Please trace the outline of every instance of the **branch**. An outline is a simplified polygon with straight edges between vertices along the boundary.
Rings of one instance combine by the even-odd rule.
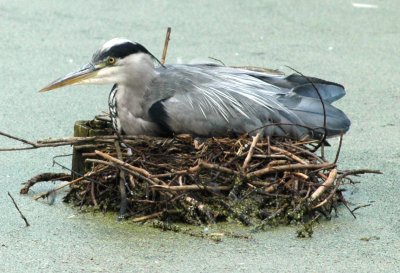
[[[30,146],[36,147],[37,144],[27,140],[17,137],[11,135],[0,131],[0,135],[2,135],[8,138],[16,140],[25,144],[32,145]]]
[[[255,149],[256,145],[260,138],[261,134],[259,133],[258,132],[254,138],[253,136],[253,140],[248,152],[248,153],[244,161],[242,168],[245,172],[251,160],[254,152],[254,147]]]
[[[170,39],[171,27],[168,27],[167,30],[164,46],[161,60],[161,64],[164,65],[165,63],[167,52],[168,46]]]
[[[337,174],[337,169],[333,169],[329,174],[328,179],[312,194],[309,200],[311,202],[320,197],[328,188],[332,186],[336,178]]]
[[[328,169],[332,168],[336,166],[336,164],[330,163],[316,164],[312,164],[304,165],[300,163],[296,164],[292,164],[277,166],[271,166],[273,167],[267,166],[266,168],[249,173],[245,176],[248,178],[251,178],[255,176],[259,176],[280,171],[288,171],[292,170],[309,169],[313,170],[320,169]]]
[[[8,194],[12,201],[14,205],[18,211],[20,215],[24,221],[26,225],[26,227],[29,227],[30,225],[26,218],[22,213],[19,208],[14,199],[10,193],[9,191]]]

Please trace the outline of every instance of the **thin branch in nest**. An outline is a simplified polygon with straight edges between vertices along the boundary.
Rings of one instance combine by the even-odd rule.
[[[151,187],[157,190],[168,191],[200,191],[204,190],[213,191],[228,191],[232,189],[232,186],[212,186],[204,185],[195,184],[191,185],[171,186],[155,185]]]
[[[299,145],[294,145],[290,143],[281,142],[280,144],[285,147],[297,150],[303,154],[309,156],[313,159],[322,163],[326,163],[327,161],[323,159],[314,153],[304,148],[297,146]]]
[[[39,200],[38,199],[47,197],[54,192],[59,190],[63,188],[72,184],[80,182],[86,178],[84,177],[80,177],[78,178],[73,180],[69,182],[63,184],[59,186],[54,189],[48,191],[44,193],[42,193],[32,199],[37,200]]]
[[[53,181],[57,180],[70,181],[71,179],[71,175],[64,173],[42,173],[33,177],[27,181],[24,187],[20,190],[20,194],[27,194],[30,188],[34,185],[39,182],[48,181]]]
[[[259,176],[271,173],[284,171],[301,170],[301,169],[316,170],[329,169],[335,167],[336,165],[332,163],[315,164],[311,164],[305,165],[299,163],[297,164],[292,164],[277,166],[269,167],[249,173],[245,176],[248,178],[251,178],[255,176]]]
[[[140,179],[142,179],[152,185],[158,185],[156,182],[149,178],[148,178],[137,172],[122,166],[113,162],[103,161],[104,160],[90,159],[86,159],[86,162],[91,162],[95,163],[110,166],[119,169],[121,169]]]
[[[251,160],[254,152],[254,147],[255,149],[256,145],[260,138],[261,134],[259,133],[258,132],[254,138],[253,136],[253,140],[250,147],[246,157],[245,159],[242,167],[243,171],[246,171],[247,167]]]
[[[127,200],[126,187],[125,172],[122,170],[120,170],[119,175],[119,190],[121,199],[120,204],[120,208],[118,220],[119,218],[120,220],[124,218],[127,210]],[[122,154],[119,141],[117,139],[114,143],[115,148],[117,153],[118,159],[122,161]]]
[[[309,163],[294,154],[288,151],[277,147],[271,146],[270,147],[271,150],[280,154],[286,155],[288,157],[302,164],[306,165]]]
[[[96,206],[97,208],[98,204],[98,203],[96,199],[95,188],[95,183],[91,182],[91,186],[90,184],[91,187],[90,192],[92,201],[95,207]]]
[[[95,150],[95,153],[100,156],[109,161],[123,167],[127,169],[129,169],[146,177],[147,178],[151,176],[151,174],[147,171],[143,169],[129,164],[111,156],[105,153],[98,150]]]
[[[174,210],[169,210],[169,211],[164,209],[164,210],[147,215],[138,217],[132,219],[132,221],[137,223],[138,222],[142,222],[156,218],[160,217],[160,216],[166,212],[168,213],[172,213],[176,211]]]
[[[82,181],[89,178],[92,175],[103,171],[107,168],[105,167],[103,167],[96,171],[90,172],[89,174],[78,178],[63,184],[53,189],[34,197],[34,200],[38,200],[38,199],[47,197],[54,192],[71,185]]]
[[[332,186],[335,181],[337,174],[337,169],[332,169],[330,172],[328,177],[326,181],[313,193],[309,199],[310,201],[311,202],[315,200],[321,196],[326,190]]]

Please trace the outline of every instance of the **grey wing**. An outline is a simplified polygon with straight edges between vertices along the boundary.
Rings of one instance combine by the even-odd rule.
[[[149,117],[163,128],[175,133],[188,133],[200,136],[225,136],[230,133],[239,134],[249,132],[264,126],[264,135],[270,135],[287,136],[299,138],[309,134],[309,130],[303,127],[309,124],[322,126],[321,121],[321,103],[315,94],[298,78],[292,79],[280,76],[240,69],[211,65],[176,65],[158,69],[159,75],[150,86],[151,90],[149,99]],[[324,91],[327,85],[323,81],[315,83],[324,87],[322,93],[328,103],[341,96],[342,87],[334,92],[330,90]]]

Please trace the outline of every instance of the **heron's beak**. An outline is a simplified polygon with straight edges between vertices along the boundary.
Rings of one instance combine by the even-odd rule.
[[[89,63],[79,70],[68,74],[56,80],[40,90],[39,92],[45,92],[58,88],[69,85],[73,85],[88,82],[88,81],[96,76],[99,68],[97,68],[91,63]]]

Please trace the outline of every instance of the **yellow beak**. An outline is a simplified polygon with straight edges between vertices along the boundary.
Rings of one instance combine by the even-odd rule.
[[[45,92],[65,86],[78,84],[83,83],[87,80],[92,78],[96,76],[98,69],[92,64],[90,63],[85,66],[79,70],[68,74],[56,80],[40,90],[39,92]]]

